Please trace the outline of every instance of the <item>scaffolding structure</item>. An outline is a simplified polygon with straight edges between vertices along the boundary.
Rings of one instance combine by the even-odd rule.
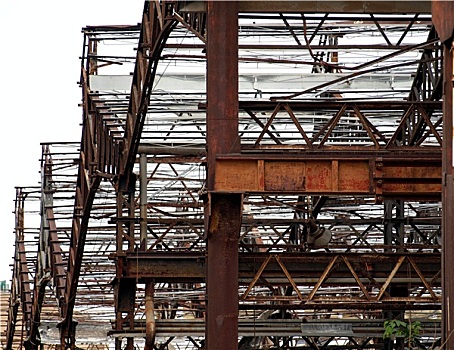
[[[39,186],[17,188],[15,204],[16,242],[6,333],[0,335],[6,349],[136,349],[403,349],[407,347],[454,349],[448,297],[453,293],[449,236],[454,227],[452,161],[452,42],[454,7],[450,2],[362,1],[145,1],[141,25],[95,26],[84,27],[80,83],[83,99],[83,121],[80,142],[43,142]],[[389,320],[398,320],[403,329],[391,329],[397,337],[383,336]]]

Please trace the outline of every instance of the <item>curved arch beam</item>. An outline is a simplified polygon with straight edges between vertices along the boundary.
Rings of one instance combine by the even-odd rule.
[[[124,146],[122,156],[120,168],[119,189],[122,190],[129,188],[133,169],[138,150],[140,138],[143,128],[159,60],[162,51],[171,32],[179,22],[176,19],[172,14],[175,4],[161,4],[159,9],[155,7],[158,5],[153,2],[146,2],[144,8],[142,24],[137,54],[136,63],[133,76],[124,136],[123,143]]]

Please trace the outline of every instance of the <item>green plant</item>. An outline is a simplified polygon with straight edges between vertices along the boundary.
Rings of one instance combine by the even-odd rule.
[[[408,323],[404,321],[398,320],[386,320],[384,323],[384,329],[383,338],[386,339],[404,338],[404,342],[410,346],[415,346],[416,341],[421,333],[421,323],[418,321]]]

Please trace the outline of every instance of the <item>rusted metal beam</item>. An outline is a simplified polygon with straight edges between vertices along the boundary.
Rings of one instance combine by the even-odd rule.
[[[26,349],[38,349],[40,344],[38,327],[40,323],[42,307],[45,295],[45,289],[52,278],[53,281],[53,288],[55,292],[55,296],[59,303],[64,302],[65,282],[65,272],[63,266],[62,250],[57,232],[53,207],[53,196],[55,192],[53,174],[53,162],[49,145],[43,145],[43,161],[41,171],[41,222],[38,253],[35,275],[35,284],[33,294],[33,300],[31,322],[28,337],[25,343]]]
[[[16,188],[15,211],[15,231],[16,235],[14,265],[13,264],[12,292],[10,297],[9,314],[7,329],[7,349],[12,348],[16,329],[17,314],[20,306],[22,313],[22,331],[21,338],[27,337],[30,325],[32,310],[32,291],[30,286],[31,282],[29,278],[30,272],[28,266],[26,254],[27,254],[24,238],[25,228],[24,224],[25,216],[25,201],[27,194],[23,188]]]
[[[452,252],[454,249],[454,207],[453,203],[454,193],[453,131],[453,125],[454,119],[453,114],[454,64],[453,47],[454,43],[453,39],[454,19],[454,3],[450,1],[432,1],[432,14],[435,26],[442,42],[445,44],[444,51],[444,61],[443,73],[444,77],[443,86],[443,155],[442,174],[443,178],[442,197],[442,237],[443,241],[442,258],[442,276],[443,298],[442,308],[443,312],[442,337],[442,343],[444,348],[449,349],[454,348],[454,309],[453,305],[454,295],[454,275],[452,269],[454,262],[454,258]]]
[[[38,334],[39,334],[38,326],[40,325],[41,313],[42,305],[44,298],[45,293],[45,289],[47,285],[50,280],[50,275],[42,277],[39,281],[35,281],[35,285],[33,293],[33,300],[31,322],[28,336],[24,343],[26,350],[38,350],[39,348],[40,342]]]
[[[431,3],[432,21],[436,28],[439,37],[442,42],[444,42],[452,39],[454,32],[454,21],[452,20],[454,12],[454,2],[445,0],[432,0]]]
[[[238,252],[239,234],[241,226],[241,196],[237,194],[211,194],[209,198],[206,213],[209,209],[210,214],[206,228],[207,240],[206,286],[207,292],[206,331],[207,349],[216,349],[220,348],[231,349],[237,344],[238,320]]]
[[[332,50],[336,49],[343,50],[355,49],[376,50],[404,50],[414,48],[414,45],[403,44],[401,45],[373,44],[369,44],[335,45],[325,44],[327,45],[317,45],[319,44],[309,45],[302,42],[302,45],[290,44],[267,44],[239,44],[239,50],[282,50],[301,49],[324,50]],[[205,48],[205,44],[187,44],[169,43],[164,47],[168,48],[181,49],[198,49],[202,50]],[[165,57],[184,57],[184,55],[180,56],[178,55],[166,55]],[[292,60],[282,60],[284,62],[292,62]],[[204,56],[198,55],[197,57],[206,57]],[[330,16],[330,20],[335,18]],[[277,62],[281,61],[279,60],[272,60]],[[294,62],[303,63],[300,61],[296,61]],[[262,61],[266,61],[265,57]],[[427,21],[429,25],[431,23]],[[312,64],[316,64],[313,61]]]
[[[47,257],[48,261],[46,262],[48,266],[43,266],[42,268],[50,267],[55,291],[55,295],[58,301],[62,302],[64,298],[65,286],[65,273],[63,265],[63,255],[58,234],[53,207],[54,179],[52,178],[53,172],[52,174],[53,161],[49,149],[49,145],[47,145],[43,151],[44,164],[41,171],[43,175],[41,192],[42,217],[41,232],[40,231],[43,247],[40,248],[44,253],[48,247],[51,255]]]
[[[405,13],[430,13],[431,9],[431,5],[430,0],[426,0],[413,2],[401,1],[386,1],[382,2],[376,1],[325,1],[284,1],[280,2],[268,1],[239,1],[239,11],[242,12],[259,13],[257,12],[272,13],[280,12],[287,13],[378,13],[400,14]],[[192,1],[186,3],[181,10],[185,12],[201,12],[206,10],[206,3],[203,1]]]
[[[222,15],[222,11],[219,13],[215,12],[216,7],[220,7],[221,3],[209,2],[213,8],[208,14],[207,72],[207,152],[208,158],[207,183],[208,191],[214,187],[215,156],[219,154],[240,152],[240,141],[238,135],[238,50],[237,14],[233,4],[237,2],[231,2],[225,2],[226,9],[233,6],[233,10],[229,11],[229,17]]]
[[[323,101],[284,101],[292,110],[296,111],[329,110],[329,109],[338,110],[345,105],[355,105],[361,110],[381,110],[385,111],[394,110],[399,110],[404,111],[413,105],[417,105],[422,107],[427,110],[442,110],[442,101],[400,101],[395,100],[387,101],[360,100],[356,101],[331,100]],[[279,101],[267,101],[261,100],[257,101],[251,100],[241,100],[239,103],[239,109],[248,110],[252,110],[256,109],[262,111],[271,111],[275,109]],[[198,105],[199,109],[206,109],[207,107],[206,103],[199,103]]]
[[[304,283],[315,283],[335,256],[340,261],[349,260],[346,264],[330,273],[333,283],[355,284],[356,275],[352,275],[350,266],[369,266],[370,277],[385,280],[389,276],[390,266],[395,266],[399,258],[404,259],[407,267],[417,266],[416,272],[410,277],[407,269],[398,270],[395,276],[401,282],[403,278],[423,286],[425,282],[419,278],[417,271],[426,276],[435,276],[441,267],[441,253],[319,253],[283,253],[271,255],[267,253],[255,252],[241,253],[238,258],[238,279],[243,285],[252,281],[259,271],[263,272],[263,278],[274,278],[284,284],[290,283],[278,262],[270,259],[275,255],[295,280]],[[157,282],[202,282],[206,276],[204,272],[207,267],[208,259],[203,253],[192,252],[172,253],[131,253],[115,257],[121,269],[117,278],[134,281],[136,278],[140,283],[144,283],[146,279],[153,279]],[[433,281],[437,285],[441,285],[438,279]],[[259,285],[264,282],[256,278]],[[259,268],[264,265],[263,269]]]
[[[75,322],[73,319],[74,307],[76,303],[76,297],[84,251],[90,213],[97,190],[101,181],[101,176],[95,176],[92,180],[86,179],[86,168],[81,163],[79,172],[75,203],[75,208],[80,208],[80,212],[74,211],[74,217],[72,221],[71,238],[71,246],[69,254],[66,277],[65,297],[61,308],[63,319],[61,325],[61,346],[66,347],[75,348]],[[83,151],[81,155],[83,159]],[[90,181],[87,184],[86,180]]]
[[[236,194],[209,194],[205,199],[205,207],[207,251],[206,291],[207,295],[206,320],[206,349],[236,349],[238,340],[238,246],[241,223],[242,197]],[[208,190],[214,189],[216,155],[234,153],[241,151],[238,134],[238,1],[208,1],[207,6],[207,184]]]
[[[139,143],[148,108],[154,80],[159,59],[169,34],[178,22],[175,18],[171,16],[173,9],[173,4],[165,2],[160,3],[156,2],[145,2],[140,37],[132,83],[127,116],[123,141],[123,152],[121,156],[120,171],[120,181],[119,185],[123,190],[129,187],[129,183],[132,181],[131,176],[138,151]]]
[[[328,155],[300,155],[258,156],[251,155],[237,156],[219,155],[216,159],[216,170],[213,192],[265,193],[305,193],[315,195],[375,195],[379,201],[385,198],[408,198],[435,199],[440,198],[441,190],[441,160],[436,154],[413,158],[414,154],[409,153],[409,158],[374,157],[354,156],[348,157],[344,154],[340,157],[332,153]]]
[[[334,12],[341,13],[395,13],[399,14],[404,13],[430,13],[430,1],[418,1],[412,4],[404,1],[398,1],[394,0],[382,2],[376,1],[325,1],[288,1],[282,2],[262,1],[240,1],[239,12],[276,12],[305,13],[309,12],[320,13],[330,13]]]
[[[332,151],[344,151],[346,155],[354,151],[367,150],[367,146],[373,145],[376,150],[389,150],[396,154],[400,151],[425,152],[436,150],[441,154],[441,139],[440,126],[442,122],[441,114],[442,102],[438,101],[440,88],[441,75],[435,70],[432,81],[428,82],[421,71],[427,71],[428,67],[420,66],[413,87],[413,94],[408,98],[412,101],[345,101],[338,100],[334,101],[240,101],[240,109],[246,113],[241,116],[242,123],[251,122],[259,127],[257,133],[250,135],[247,140],[242,140],[242,152],[253,150],[302,150],[323,150],[323,154]],[[362,127],[361,135],[352,130],[353,139],[343,138],[338,133],[345,117],[352,118]],[[377,115],[386,115],[387,111],[400,124],[392,133],[380,131],[380,126],[374,125],[378,120]],[[297,136],[288,134],[283,135],[271,128],[277,123],[278,115],[282,119],[278,121],[288,126]],[[315,131],[314,124],[307,118],[309,113],[325,113],[333,117],[328,120],[317,120]],[[258,111],[272,113],[265,118],[259,117]],[[431,89],[425,88],[421,90],[421,85],[430,85]],[[205,105],[200,103],[199,108],[204,109]],[[349,145],[338,144],[341,140]],[[431,148],[425,147],[430,143]]]
[[[93,125],[95,124],[94,116],[90,111],[89,100],[84,105],[84,121],[82,131],[82,136],[76,187],[74,199],[74,209],[71,230],[71,241],[67,264],[64,293],[64,297],[59,300],[60,306],[60,313],[62,320],[60,330],[61,334],[61,346],[66,347],[75,348],[75,323],[72,318],[76,301],[76,297],[81,269],[82,260],[84,252],[86,238],[91,211],[97,190],[101,181],[101,177],[97,172],[96,166],[99,159],[99,150]]]
[[[6,349],[12,349],[14,341],[16,328],[17,318],[20,302],[19,298],[17,296],[14,285],[12,287],[10,299],[9,304],[8,316],[6,330]]]

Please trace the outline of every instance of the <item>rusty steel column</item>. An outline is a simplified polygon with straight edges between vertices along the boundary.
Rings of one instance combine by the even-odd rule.
[[[441,42],[444,44],[443,91],[443,130],[442,165],[442,280],[442,291],[443,295],[442,308],[442,339],[443,349],[454,349],[454,275],[452,269],[454,262],[454,256],[452,253],[454,249],[454,175],[453,140],[453,91],[454,71],[453,66],[454,62],[453,57],[454,9],[454,2],[433,0],[432,3],[432,19]]]
[[[208,1],[207,26],[207,131],[207,157],[208,163],[207,178],[208,190],[212,190],[214,186],[215,163],[216,155],[221,154],[239,153],[241,149],[238,131],[238,7],[237,1]]]
[[[207,182],[208,196],[205,202],[207,256],[206,265],[207,269],[206,344],[205,349],[211,350],[220,349],[238,349],[238,244],[241,221],[241,205],[242,199],[240,194],[216,193],[211,192],[214,188],[216,155],[238,153],[241,149],[238,132],[238,3],[234,1],[208,1],[207,10],[207,161]]]
[[[454,250],[454,202],[454,196],[453,147],[453,67],[454,63],[452,49],[453,42],[451,38],[445,47],[444,52],[444,85],[443,108],[443,160],[442,167],[443,171],[442,202],[442,239],[443,243],[442,256],[442,284],[443,302],[442,306],[443,314],[443,336],[442,341],[446,343],[444,349],[454,349],[454,275],[452,269],[454,262],[454,257],[452,253]]]

